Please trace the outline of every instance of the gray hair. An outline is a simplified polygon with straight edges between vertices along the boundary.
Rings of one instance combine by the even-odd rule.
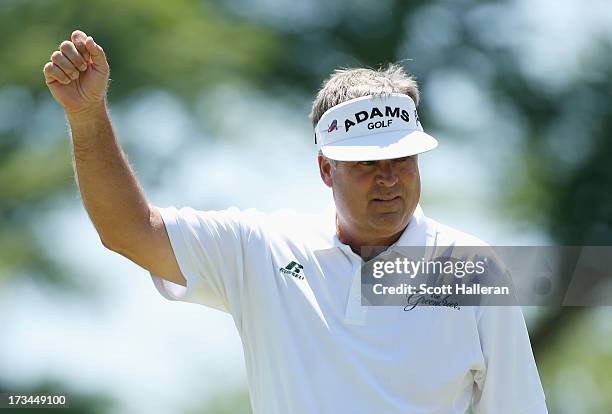
[[[325,157],[322,152],[323,151],[319,150],[319,155],[323,157],[328,161],[334,171],[337,167],[337,163],[336,160]]]
[[[360,68],[335,70],[333,74],[325,81],[315,97],[309,117],[314,128],[322,116],[327,110],[348,100],[370,95],[382,95],[394,93],[400,93],[410,96],[418,107],[420,96],[417,83],[413,76],[407,74],[399,64],[390,64],[386,67],[377,69]]]

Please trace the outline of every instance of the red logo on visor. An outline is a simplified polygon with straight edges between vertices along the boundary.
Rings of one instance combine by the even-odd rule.
[[[330,133],[334,131],[338,130],[337,121],[335,118],[328,127],[328,128],[327,132]]]

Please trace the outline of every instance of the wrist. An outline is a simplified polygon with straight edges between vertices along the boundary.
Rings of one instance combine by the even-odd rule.
[[[71,111],[65,110],[66,115],[70,123],[76,122],[76,123],[89,120],[93,117],[103,114],[107,112],[105,99],[98,102],[93,103],[83,108],[77,110]]]

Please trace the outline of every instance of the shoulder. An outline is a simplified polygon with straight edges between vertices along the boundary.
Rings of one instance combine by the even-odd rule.
[[[265,220],[265,215],[254,209],[250,209],[242,210],[234,206],[221,210],[200,210],[187,206],[178,209],[175,207],[168,207],[159,209],[163,217],[169,221],[174,221],[194,227],[207,227],[211,228],[226,227],[254,227],[259,223]]]
[[[475,236],[455,228],[441,223],[429,217],[426,218],[429,231],[433,234],[436,240],[436,245],[444,245],[451,246],[449,245],[468,246],[489,246],[489,244]]]
[[[326,213],[314,214],[304,214],[288,209],[281,209],[270,213],[251,208],[242,210],[235,207],[231,207],[225,210],[198,211],[191,208],[184,208],[179,212],[189,221],[198,223],[209,231],[215,233],[225,233],[230,232],[240,237],[248,244],[260,242],[270,245],[278,245],[298,247],[308,250],[320,248],[330,245],[330,235],[334,232],[333,222]]]
[[[191,222],[207,223],[211,222],[232,224],[240,226],[247,230],[280,233],[295,237],[307,237],[320,234],[327,234],[333,228],[326,214],[302,214],[290,209],[281,209],[267,213],[254,208],[242,209],[232,206],[223,210],[198,210],[191,207],[183,207],[179,209],[172,207],[160,209],[165,215]]]
[[[328,214],[324,213],[314,214],[307,214],[299,213],[288,209],[278,210],[266,216],[265,224],[266,230],[270,236],[280,242],[287,243],[294,245],[300,245],[307,249],[315,249],[325,247],[331,245],[331,235],[335,233],[334,221],[329,218]]]

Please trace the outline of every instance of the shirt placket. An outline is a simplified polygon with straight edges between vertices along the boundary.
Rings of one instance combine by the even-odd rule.
[[[357,325],[365,325],[366,319],[367,307],[361,305],[361,268],[363,263],[362,259],[351,251],[347,253],[352,266],[352,278],[345,313],[345,321],[350,324]]]

